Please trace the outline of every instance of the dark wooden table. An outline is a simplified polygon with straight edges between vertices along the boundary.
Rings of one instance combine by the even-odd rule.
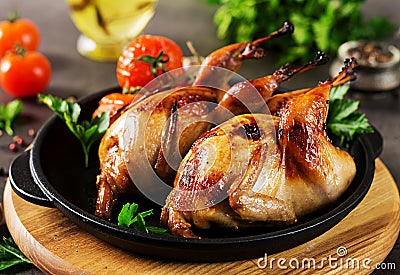
[[[50,59],[52,66],[52,80],[46,92],[61,97],[73,96],[77,98],[117,85],[114,62],[106,63],[101,63],[89,60],[80,56],[75,49],[75,44],[79,33],[70,20],[66,3],[61,0],[18,0],[2,0],[0,4],[0,19],[6,18],[10,12],[18,8],[22,16],[27,17],[36,22],[40,29],[42,36],[39,50]],[[172,1],[160,0],[157,9],[156,14],[146,29],[145,33],[164,35],[176,41],[183,48],[185,55],[190,54],[184,43],[189,40],[194,42],[196,48],[200,54],[205,55],[224,44],[216,38],[216,28],[213,22],[213,13],[215,8],[200,0],[176,0]],[[390,92],[380,93],[353,93],[352,96],[361,102],[361,110],[365,112],[370,121],[381,133],[384,139],[384,148],[381,158],[392,174],[398,184],[400,177],[399,161],[400,157],[400,107],[399,96],[400,88]],[[39,130],[52,113],[45,107],[37,103],[35,99],[23,99],[25,109],[14,125],[16,134],[22,137],[28,145],[33,139],[28,134],[29,129]],[[400,18],[398,14],[400,7],[400,1],[392,0],[369,0],[364,6],[365,16],[380,15],[388,16],[392,22],[400,26]],[[0,138],[0,192],[4,186],[7,171],[11,162],[23,149],[22,147],[16,152],[9,152],[8,147],[13,138],[3,134]],[[316,85],[318,81],[329,78],[328,70],[330,65],[326,66],[300,76],[285,85],[289,88],[309,87]],[[244,76],[250,78],[258,77],[276,70],[273,57],[268,57],[258,63],[249,62],[244,65],[240,72]],[[395,263],[398,270],[400,270],[400,246],[398,241],[385,262]],[[0,90],[0,103],[6,103],[14,99]],[[24,274],[36,274],[41,273],[34,268],[24,272]],[[1,233],[7,234],[4,224]]]

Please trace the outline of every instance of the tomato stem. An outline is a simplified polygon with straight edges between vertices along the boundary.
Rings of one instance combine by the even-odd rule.
[[[143,55],[135,59],[137,61],[142,61],[151,65],[151,71],[154,77],[157,77],[158,75],[157,71],[159,68],[162,72],[163,73],[167,72],[167,68],[166,70],[165,65],[169,60],[169,56],[167,55],[161,50],[158,56]]]
[[[15,49],[16,54],[19,56],[24,57],[27,51],[22,45],[18,44],[16,44],[14,49]]]
[[[129,82],[126,82],[125,86],[123,88],[122,93],[125,94],[137,94],[142,88],[142,86],[138,86],[132,87],[129,86]]]
[[[18,11],[15,11],[13,12],[9,15],[7,20],[11,23],[13,23],[19,19],[20,18],[19,13]]]

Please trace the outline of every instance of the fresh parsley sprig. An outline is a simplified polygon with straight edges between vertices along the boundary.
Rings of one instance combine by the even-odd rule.
[[[0,271],[4,270],[13,266],[23,264],[32,264],[32,262],[24,256],[24,254],[20,251],[18,247],[14,242],[12,238],[10,236],[9,238],[3,237],[3,243],[0,244]]]
[[[99,116],[93,118],[89,121],[85,120],[78,124],[81,108],[78,103],[65,100],[49,95],[39,94],[38,96],[39,100],[49,107],[52,110],[62,119],[73,134],[77,137],[81,144],[85,157],[85,167],[88,167],[88,163],[89,153],[91,146],[104,134],[107,129],[109,125],[109,112],[104,112]]]
[[[352,100],[343,98],[349,89],[349,85],[342,85],[344,86],[339,86],[332,89],[330,95],[329,108],[326,125],[329,131],[333,134],[340,138],[340,147],[346,147],[351,140],[353,140],[354,136],[358,133],[370,133],[374,131],[368,120],[363,113],[357,111],[359,106],[359,102]]]
[[[144,218],[148,216],[153,214],[153,209],[148,210],[143,212],[137,213],[138,208],[138,204],[134,203],[126,203],[122,208],[122,209],[118,216],[118,226],[129,227],[133,226],[133,229],[140,231],[143,231],[147,233],[152,232],[150,233],[164,234],[167,230],[159,227],[151,226],[146,225]]]
[[[14,131],[12,127],[12,124],[17,116],[23,109],[23,104],[20,99],[16,99],[12,101],[11,101],[7,104],[0,104],[0,129],[4,130],[8,135],[12,136],[14,133]]]

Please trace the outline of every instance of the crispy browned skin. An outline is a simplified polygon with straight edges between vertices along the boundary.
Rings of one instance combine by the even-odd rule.
[[[270,112],[271,115],[280,116],[283,109],[287,102],[291,101],[292,99],[301,95],[303,95],[307,92],[311,90],[310,88],[307,88],[303,89],[274,95],[267,100],[267,105],[265,105],[261,112],[263,113]]]
[[[235,117],[203,134],[194,144],[182,162],[174,184],[174,189],[168,198],[162,214],[161,220],[167,224],[174,235],[186,237],[197,237],[192,228],[208,229],[214,224],[235,229],[261,223],[265,225],[294,223],[301,217],[336,201],[352,181],[356,171],[355,163],[348,153],[332,145],[325,132],[325,123],[328,107],[329,92],[333,86],[342,84],[354,78],[353,69],[356,61],[349,61],[342,72],[332,81],[326,81],[313,89],[288,101],[282,109],[280,118],[264,114],[246,114]],[[209,201],[215,193],[214,185],[226,191],[227,199],[213,206],[207,206],[205,202]],[[183,211],[184,207],[198,209]]]
[[[112,208],[118,198],[122,195],[135,193],[136,189],[130,178],[126,165],[127,159],[134,163],[145,153],[151,166],[155,166],[159,158],[163,132],[166,124],[172,112],[174,106],[178,108],[187,104],[201,101],[210,102],[216,102],[217,94],[220,91],[202,87],[191,87],[178,89],[173,92],[169,91],[158,93],[139,102],[121,115],[111,126],[105,134],[99,148],[100,167],[101,171],[97,181],[98,196],[96,207],[96,215],[100,217],[110,218]],[[193,124],[187,129],[193,135],[186,135],[180,142],[180,148],[182,153],[188,150],[190,146],[198,136],[209,128],[209,123],[198,122]],[[140,127],[138,129],[129,131],[129,139],[135,140],[139,140],[144,143],[146,152],[139,152],[133,151],[126,147],[127,143],[126,137],[127,129],[134,127]],[[209,112],[206,106],[201,105],[197,110],[190,109],[180,115],[181,120],[189,119],[190,120],[195,119]]]
[[[289,63],[285,65],[271,74],[258,79],[241,82],[234,85],[225,93],[219,102],[218,106],[214,112],[217,117],[217,120],[224,121],[224,110],[228,110],[234,114],[232,115],[237,115],[247,113],[259,112],[261,108],[265,108],[266,103],[277,90],[282,83],[289,80],[294,76],[301,73],[306,72],[319,66],[327,63],[329,59],[323,52],[318,51],[313,59],[302,65],[294,68],[293,69]],[[262,112],[268,113],[267,109]]]
[[[244,59],[257,59],[266,55],[265,51],[262,47],[262,44],[269,41],[285,35],[293,33],[294,29],[293,23],[285,22],[281,28],[264,37],[251,42],[244,42],[231,44],[216,50],[207,56],[203,62],[199,72],[201,76],[195,80],[194,85],[211,85],[218,87],[222,87],[228,82],[231,75],[227,74],[225,78],[221,78],[217,80],[213,77],[213,71],[207,67],[221,67],[233,72],[236,72],[240,67]]]
[[[166,182],[172,183],[176,172],[166,161],[165,156],[171,154],[170,150],[175,150],[172,146],[161,146],[161,144],[170,144],[178,142],[179,153],[184,156],[198,136],[208,130],[212,125],[206,122],[196,122],[181,132],[178,125],[187,125],[191,121],[196,121],[202,116],[215,110],[210,110],[208,104],[200,104],[198,108],[191,113],[177,110],[188,104],[201,101],[219,103],[219,107],[227,108],[234,113],[243,112],[243,108],[234,102],[236,96],[240,95],[240,88],[245,96],[254,93],[254,89],[248,91],[245,86],[241,88],[240,83],[236,85],[226,93],[218,89],[203,86],[210,80],[215,80],[209,70],[200,70],[194,83],[193,87],[178,89],[168,97],[164,98],[166,92],[152,95],[124,109],[122,116],[113,123],[103,138],[99,148],[100,168],[101,172],[97,181],[98,194],[95,215],[104,218],[110,218],[112,209],[116,201],[123,195],[136,194],[138,191],[131,179],[125,161],[135,163],[141,155],[146,155],[150,164],[158,176]],[[239,43],[216,50],[207,57],[203,65],[223,67],[232,70],[237,70],[244,59],[253,58],[258,58],[265,53],[259,46],[264,42],[293,31],[293,26],[287,22],[284,27],[264,38],[248,43]],[[326,57],[323,53],[319,53],[316,58],[304,65],[293,69],[288,66],[282,68],[270,76],[251,81],[256,87],[256,92],[262,95],[261,102],[255,104],[265,104],[265,100],[276,90],[279,84],[296,74],[306,71],[326,62]],[[123,143],[123,136],[127,133],[131,134],[130,139],[146,143],[143,150]],[[130,117],[130,123],[126,123],[126,117]],[[149,114],[155,105],[157,105],[154,112]],[[143,125],[145,120],[148,125]],[[218,80],[228,81],[222,78]],[[223,94],[230,94],[228,97]]]
[[[194,144],[182,162],[177,174],[173,190],[168,198],[166,205],[163,209],[162,222],[167,222],[172,234],[187,237],[197,237],[190,228],[193,226],[198,228],[207,229],[214,223],[227,227],[238,228],[242,223],[240,215],[230,206],[227,199],[211,207],[204,207],[208,201],[212,200],[215,192],[214,187],[222,188],[225,193],[232,186],[239,184],[235,179],[242,178],[247,169],[250,160],[263,144],[271,143],[271,148],[276,147],[276,141],[274,137],[276,121],[271,117],[264,119],[264,115],[243,115],[235,117],[203,134]],[[180,211],[173,208],[192,207],[198,207],[201,209],[194,211]]]
[[[139,94],[125,94],[118,92],[115,93],[112,93],[105,96],[99,101],[99,105],[97,109],[93,113],[92,117],[100,116],[104,111],[109,111],[110,121],[111,125],[122,113],[125,108],[134,101],[138,100],[143,96]]]
[[[273,115],[280,116],[282,111],[287,103],[293,99],[300,96],[305,94],[306,93],[312,89],[310,88],[304,88],[306,89],[302,89],[294,91],[283,93],[273,95],[270,97],[266,99],[267,106],[266,104],[261,111],[263,113],[268,113],[268,112]],[[346,72],[344,67],[342,72],[336,77],[332,83],[332,86],[335,87],[342,85],[345,83],[340,76],[342,76]],[[344,62],[351,62],[353,65],[355,62],[355,60],[348,60]]]
[[[201,87],[211,80],[214,81],[211,71],[200,69],[192,88],[185,88],[173,93],[166,98],[162,99],[169,91],[152,95],[145,99],[124,109],[124,113],[112,124],[102,139],[99,149],[100,168],[101,172],[97,179],[98,194],[95,214],[100,217],[108,219],[115,203],[120,196],[132,194],[138,191],[130,178],[125,162],[128,157],[133,162],[138,158],[135,154],[141,155],[146,154],[150,163],[160,177],[166,180],[170,179],[176,173],[167,164],[164,157],[165,152],[161,149],[161,140],[175,138],[174,124],[166,125],[166,124],[174,108],[177,109],[185,105],[196,101],[217,102],[222,96],[223,92],[217,89]],[[201,65],[222,67],[232,71],[238,70],[243,60],[251,58],[260,58],[266,53],[261,47],[262,43],[293,32],[293,25],[286,22],[281,29],[253,42],[239,43],[226,46],[211,53]],[[179,139],[179,152],[184,155],[196,138],[211,127],[211,123],[195,123],[183,131]],[[148,145],[143,153],[124,147],[123,136],[128,130],[134,138],[145,139],[144,143]],[[179,121],[194,120],[207,112],[212,112],[203,104],[203,110],[200,106],[197,114],[179,114]],[[229,79],[220,78],[220,86],[212,84],[212,87],[222,87]],[[132,117],[133,125],[126,125],[125,121],[126,117]],[[149,110],[157,105],[148,122]],[[142,125],[145,119],[148,127]],[[168,131],[164,131],[166,126],[170,126]]]
[[[191,119],[195,121],[202,115],[213,112],[209,117],[213,116],[214,121],[225,121],[226,119],[220,112],[219,108],[226,109],[235,114],[244,113],[248,108],[237,102],[240,97],[246,96],[251,99],[251,93],[255,92],[254,88],[249,89],[248,84],[253,83],[257,84],[255,88],[262,100],[256,103],[253,107],[258,109],[265,104],[265,100],[278,88],[280,83],[291,78],[295,74],[307,71],[326,62],[321,57],[325,56],[320,52],[315,59],[302,66],[293,69],[287,65],[272,74],[250,82],[238,83],[226,92],[208,87],[196,86],[177,90],[161,102],[152,115],[150,121],[151,129],[143,129],[139,124],[131,125],[126,125],[125,121],[127,116],[133,116],[139,120],[146,119],[156,103],[170,91],[153,95],[124,110],[122,117],[113,122],[110,128],[104,136],[99,148],[99,156],[101,173],[98,177],[97,183],[98,195],[95,214],[100,217],[109,218],[111,214],[111,209],[119,197],[126,194],[133,194],[138,192],[131,180],[125,164],[124,149],[121,143],[123,134],[128,128],[137,127],[131,133],[141,134],[145,133],[149,140],[149,144],[153,144],[145,153],[158,176],[167,182],[174,182],[175,171],[166,163],[164,155],[171,153],[162,151],[161,145],[163,134],[166,144],[171,143],[175,140],[179,140],[180,155],[185,155],[191,145],[199,135],[208,130],[212,125],[206,122],[193,124],[193,126],[186,129],[178,136],[174,130],[175,124],[173,118],[168,120],[171,114],[179,108],[196,101],[202,101],[218,103],[217,109],[211,110],[205,108],[195,115],[184,113],[179,115],[179,121],[182,123]],[[131,154],[144,154],[133,150]],[[180,103],[174,107],[175,102]],[[162,132],[167,127],[168,131]],[[179,95],[179,99],[174,98]],[[167,121],[171,125],[166,125]]]

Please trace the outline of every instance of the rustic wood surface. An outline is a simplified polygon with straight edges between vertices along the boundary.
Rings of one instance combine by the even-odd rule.
[[[180,274],[262,273],[275,274],[370,274],[377,265],[383,261],[392,248],[398,236],[400,227],[399,196],[398,190],[392,177],[382,162],[377,159],[375,177],[370,190],[362,202],[343,220],[330,230],[313,240],[289,250],[257,259],[241,261],[220,263],[179,263],[135,255],[112,246],[96,238],[78,227],[67,218],[58,209],[46,208],[32,204],[18,197],[7,182],[4,194],[4,204],[5,216],[10,233],[22,251],[38,268],[47,273],[56,274],[153,274],[165,274],[169,273]]]

